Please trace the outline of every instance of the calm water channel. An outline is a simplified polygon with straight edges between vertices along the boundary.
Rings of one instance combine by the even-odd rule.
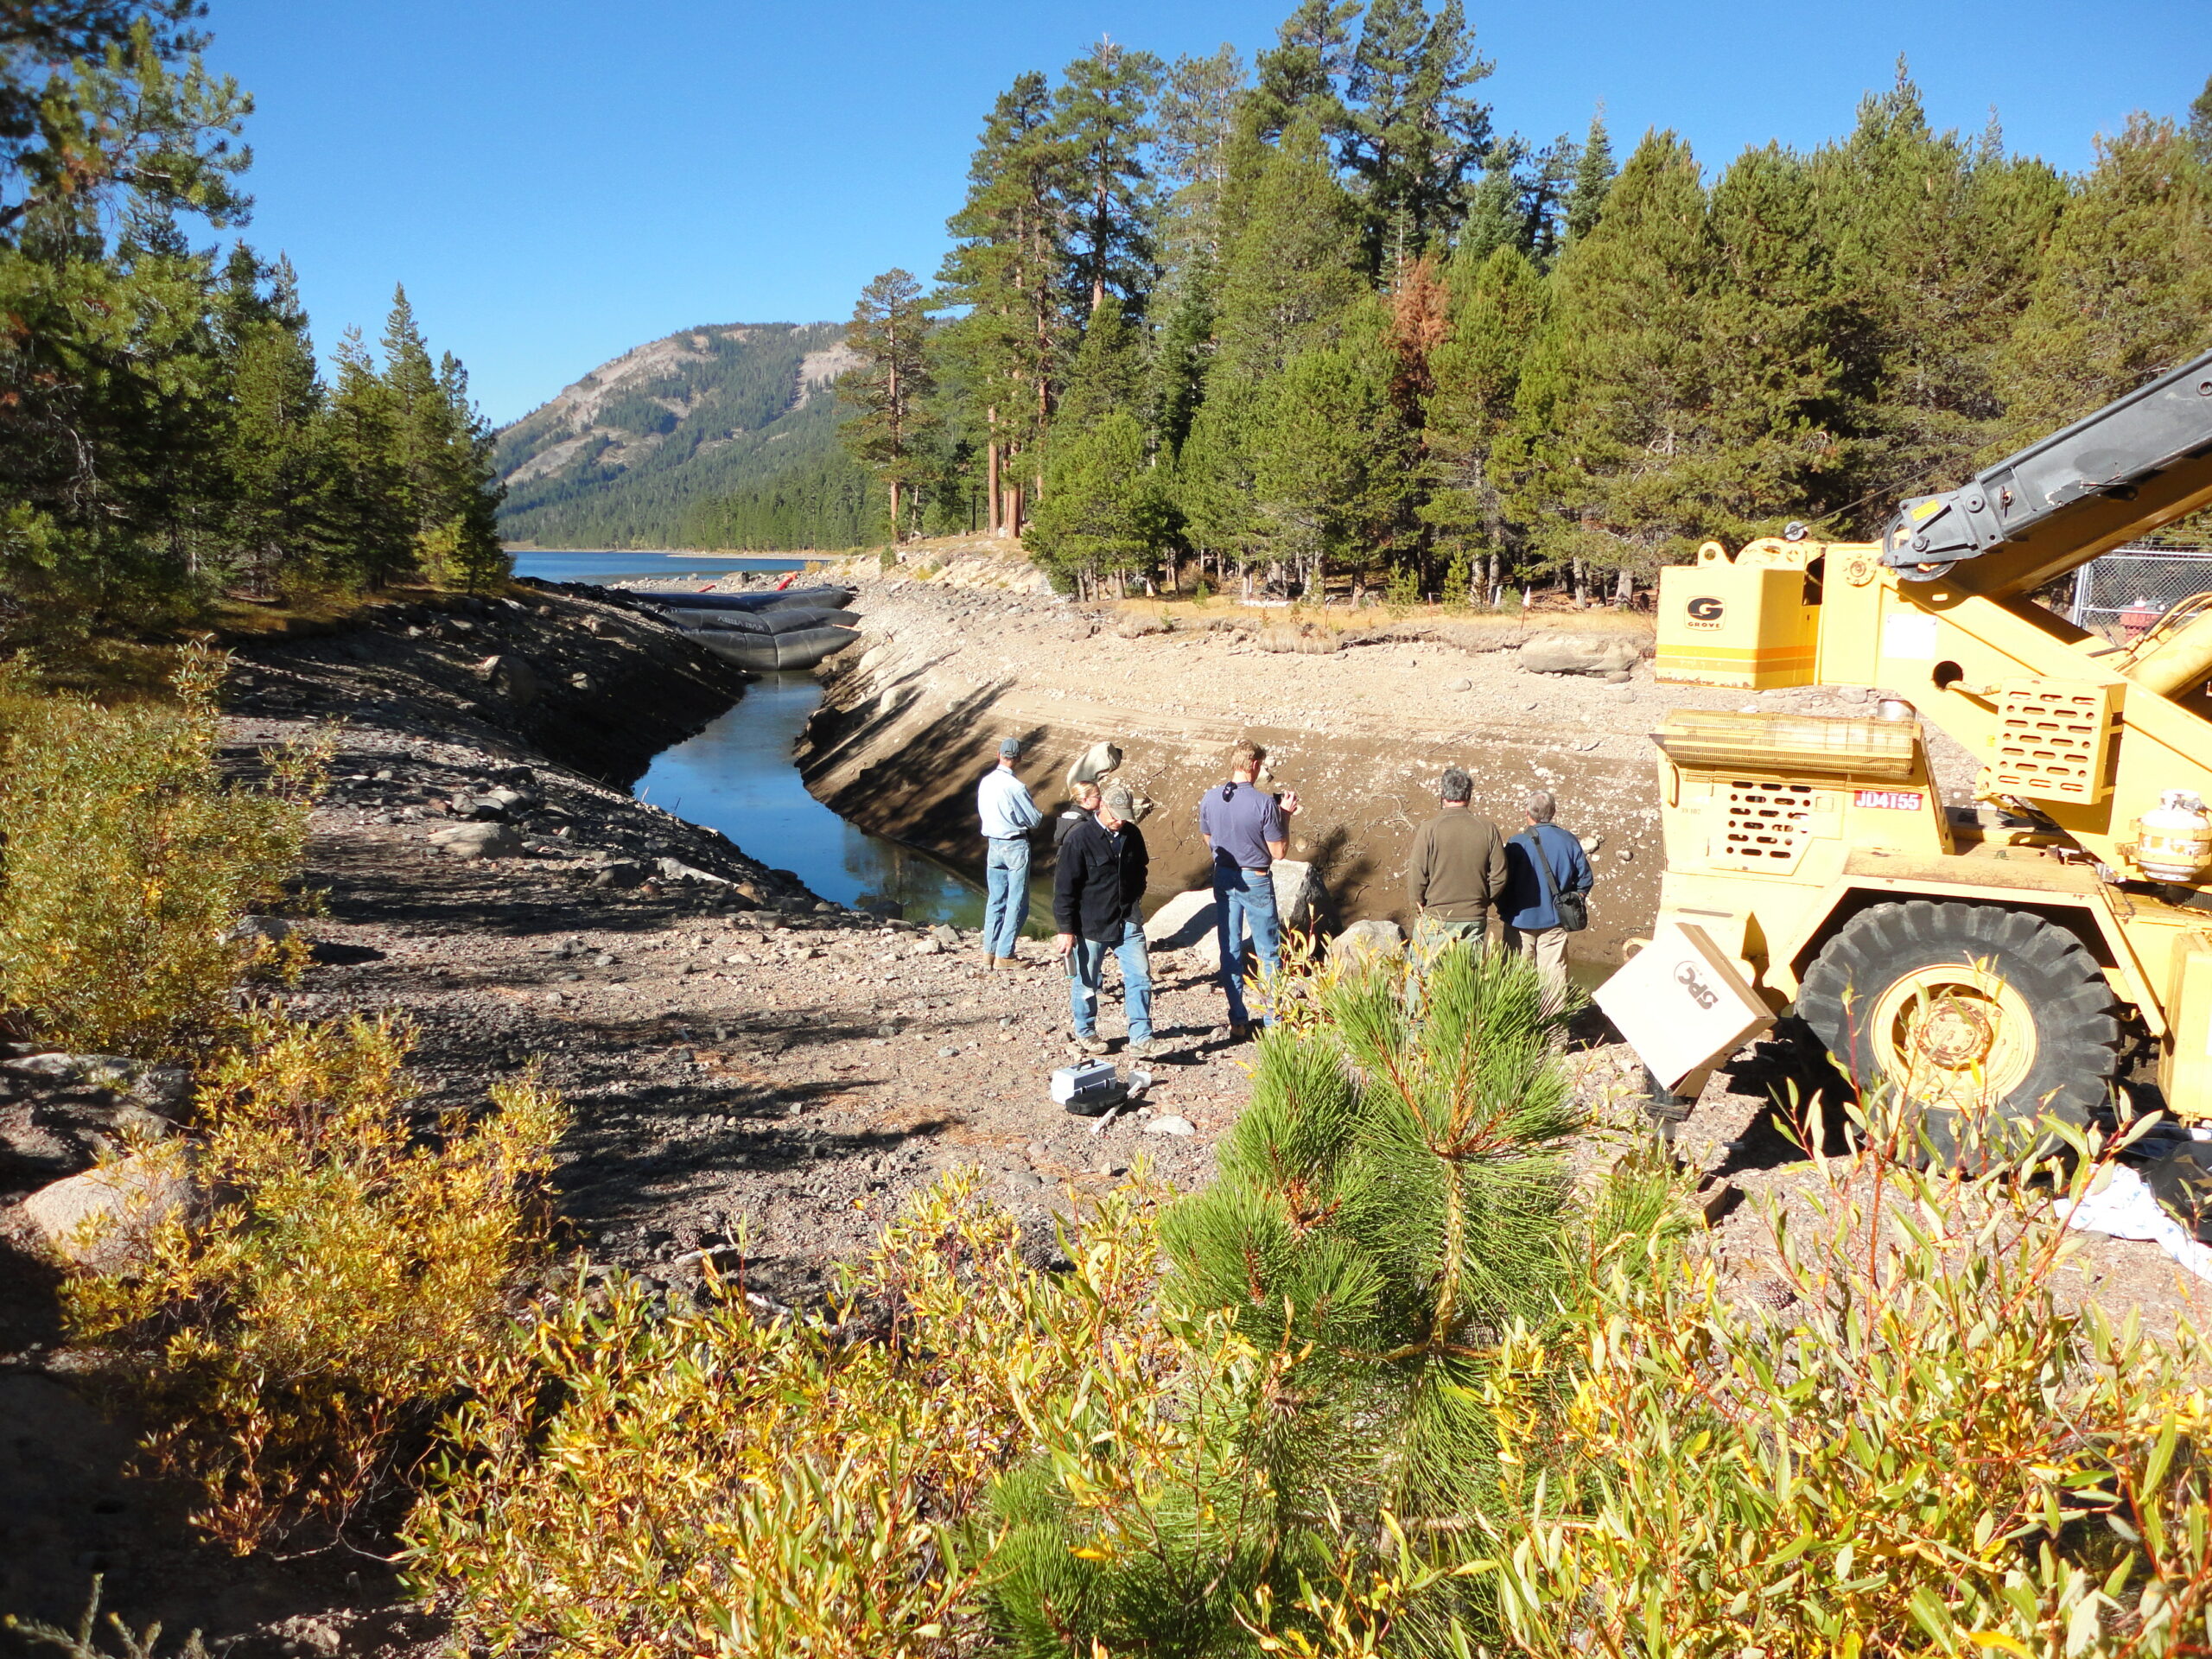
[[[804,568],[803,560],[779,556],[719,557],[644,551],[554,550],[520,551],[513,556],[515,575],[550,582],[575,581],[602,584],[637,576],[697,575],[708,579],[737,571],[785,571]]]
[[[874,901],[896,902],[907,919],[975,928],[982,925],[982,889],[917,850],[870,834],[843,819],[807,792],[792,760],[794,746],[823,692],[810,674],[768,674],[747,688],[741,702],[697,735],[658,754],[636,787],[636,796],[695,823],[721,831],[767,867],[791,871],[820,897],[848,906]],[[1046,932],[1037,898],[1033,896],[1032,935]]]

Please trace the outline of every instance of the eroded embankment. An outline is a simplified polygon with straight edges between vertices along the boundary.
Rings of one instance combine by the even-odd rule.
[[[1033,746],[1020,769],[1041,803],[1059,803],[1067,765],[1095,741],[1111,739],[1125,751],[1123,776],[1158,804],[1145,825],[1160,890],[1198,885],[1207,866],[1196,809],[1203,791],[1224,776],[1224,751],[1240,734],[1268,746],[1275,781],[1301,796],[1292,852],[1319,866],[1338,919],[1407,916],[1402,871],[1414,829],[1434,810],[1434,780],[1448,763],[1471,771],[1478,809],[1516,828],[1525,792],[1541,786],[1559,796],[1560,818],[1595,842],[1602,880],[1593,908],[1591,953],[1609,956],[1649,922],[1656,901],[1658,815],[1645,733],[1661,706],[1643,668],[1627,686],[1523,674],[1510,652],[1417,638],[1310,655],[1265,652],[1246,630],[1182,628],[1124,638],[1122,613],[1020,595],[891,580],[862,591],[864,645],[828,666],[826,698],[800,750],[808,786],[843,816],[972,869],[980,859],[971,791],[1002,735],[1017,734]],[[1518,635],[1502,630],[1484,638],[1508,647]]]

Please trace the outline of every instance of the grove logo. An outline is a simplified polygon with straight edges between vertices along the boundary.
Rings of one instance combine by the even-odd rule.
[[[1694,628],[1716,629],[1721,626],[1725,610],[1724,601],[1716,596],[1697,596],[1688,601],[1684,607],[1688,626]]]

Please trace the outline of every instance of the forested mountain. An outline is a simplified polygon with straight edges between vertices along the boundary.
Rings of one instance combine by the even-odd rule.
[[[1655,128],[1618,156],[1600,111],[1584,136],[1536,143],[1510,133],[1478,94],[1491,70],[1459,0],[1302,0],[1249,67],[1230,49],[1172,61],[1106,40],[1059,72],[1019,74],[986,114],[935,286],[894,269],[863,289],[847,334],[862,365],[841,383],[846,446],[904,533],[952,527],[975,511],[1071,586],[1152,575],[1194,556],[1313,595],[1328,582],[1491,598],[1532,580],[1625,592],[1713,537],[1736,543],[1801,519],[1825,536],[1867,535],[1902,497],[1942,486],[2212,345],[2212,88],[2189,110],[2141,113],[2098,139],[2096,164],[2075,177],[2009,148],[1994,120],[1978,135],[1936,128],[1907,73],[1865,96],[1851,128],[1817,145],[1700,158],[1676,132]]]
[[[842,457],[835,437],[839,415],[831,385],[855,361],[835,324],[712,325],[683,331],[636,348],[594,370],[498,435],[494,461],[509,492],[499,524],[507,539],[548,546],[849,546],[880,531],[866,475]]]

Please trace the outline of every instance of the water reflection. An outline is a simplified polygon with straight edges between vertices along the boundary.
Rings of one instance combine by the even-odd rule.
[[[976,929],[982,924],[984,899],[981,887],[916,849],[866,833],[808,794],[791,759],[794,746],[821,696],[821,685],[808,674],[768,674],[747,687],[738,704],[699,734],[658,754],[636,787],[636,795],[692,822],[721,831],[767,867],[791,871],[822,898],[849,906],[897,905],[907,919]],[[1033,885],[1031,936],[1048,931],[1049,887]]]

